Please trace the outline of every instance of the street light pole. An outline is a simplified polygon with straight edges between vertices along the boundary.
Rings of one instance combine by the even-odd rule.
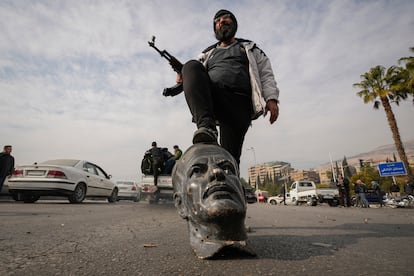
[[[251,148],[247,148],[247,150],[251,150],[253,152],[254,162],[254,167],[256,167],[256,162],[257,164],[255,151],[254,147],[249,147]],[[258,186],[257,179],[255,181],[255,187],[256,191],[258,190]]]
[[[254,147],[251,147],[247,150],[251,150],[253,153],[255,165],[256,165],[256,156]]]

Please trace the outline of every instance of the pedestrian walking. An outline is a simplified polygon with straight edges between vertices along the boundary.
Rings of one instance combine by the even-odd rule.
[[[359,195],[362,207],[363,208],[370,208],[369,203],[366,197],[367,188],[365,184],[360,180],[358,178],[357,183],[359,187]]]
[[[384,205],[383,200],[383,198],[381,188],[378,182],[374,181],[371,181],[371,186],[375,193],[377,197],[378,202],[381,208]]]
[[[342,175],[339,175],[337,180],[336,185],[338,189],[339,201],[339,205],[345,207],[346,205],[345,193],[344,180]]]
[[[393,182],[390,188],[390,192],[393,198],[397,198],[400,197],[401,193],[400,195],[400,188],[398,184],[394,182]]]
[[[354,188],[355,198],[355,202],[354,206],[356,207],[360,207],[361,205],[360,190],[361,188],[358,182],[358,180],[355,184],[354,182]]]
[[[1,191],[4,183],[6,179],[7,178],[13,175],[14,171],[14,166],[15,162],[14,158],[11,154],[12,150],[12,146],[10,145],[5,145],[3,149],[3,152],[0,153],[0,193]]]

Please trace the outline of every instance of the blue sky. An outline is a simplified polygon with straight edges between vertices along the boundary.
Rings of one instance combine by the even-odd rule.
[[[175,83],[175,74],[164,59],[149,47],[147,41],[155,34],[158,48],[166,49],[183,62],[196,57],[200,51],[214,42],[212,18],[216,11],[222,8],[231,10],[238,19],[239,27],[237,36],[255,41],[270,58],[280,90],[280,117],[272,127],[265,117],[254,121],[247,134],[241,160],[241,173],[245,178],[248,166],[253,165],[255,155],[257,163],[279,160],[289,162],[297,169],[310,168],[329,161],[329,154],[336,160],[394,142],[383,109],[373,111],[372,104],[363,104],[352,84],[360,81],[360,75],[377,65],[389,66],[396,65],[399,58],[410,55],[409,48],[414,46],[414,2],[407,0],[385,1],[263,1],[108,1],[0,1],[0,92],[2,106],[0,110],[0,144],[13,144],[13,153],[19,165],[57,158],[79,158],[98,163],[116,179],[135,179],[140,176],[139,167],[144,151],[149,148],[152,141],[170,149],[176,143],[183,149],[189,148],[195,128],[183,95],[166,98],[161,95],[163,88]],[[409,102],[393,107],[403,140],[414,140],[414,106]]]

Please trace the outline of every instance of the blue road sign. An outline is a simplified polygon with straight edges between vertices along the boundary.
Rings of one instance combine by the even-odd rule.
[[[403,162],[389,162],[391,163],[386,163],[380,164],[378,165],[380,176],[391,176],[406,175],[407,173],[405,168]]]

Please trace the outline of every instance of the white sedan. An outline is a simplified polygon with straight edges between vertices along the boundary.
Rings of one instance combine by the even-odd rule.
[[[135,202],[139,202],[141,197],[141,192],[139,187],[137,183],[133,181],[117,181],[116,184],[119,190],[118,195],[118,200],[126,199],[128,200],[132,200]]]
[[[280,194],[276,196],[269,197],[267,202],[271,204],[272,205],[282,204],[280,203],[283,202],[283,195]],[[287,204],[291,201],[290,199],[290,195],[288,192],[286,195],[286,204]]]
[[[13,196],[14,199],[22,200],[27,203],[34,203],[42,196],[62,196],[68,198],[69,202],[74,203],[81,203],[86,197],[101,198],[106,198],[110,203],[117,202],[118,189],[115,184],[110,180],[111,176],[106,173],[102,168],[90,162],[82,160],[64,159],[51,160],[31,165],[19,166],[15,169],[13,176],[8,179],[9,191]]]

